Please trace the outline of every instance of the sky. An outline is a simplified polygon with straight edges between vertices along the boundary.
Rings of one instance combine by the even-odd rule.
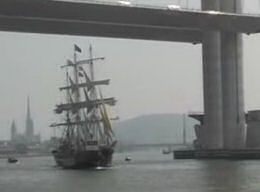
[[[111,113],[119,116],[121,120],[132,118],[141,115],[159,113],[186,113],[192,111],[203,111],[203,92],[201,50],[201,45],[196,45],[181,43],[100,38],[33,34],[0,32],[0,105],[0,139],[8,139],[12,120],[15,120],[19,131],[23,132],[25,128],[26,105],[27,95],[31,100],[31,111],[35,127],[35,132],[40,133],[45,140],[53,133],[49,125],[59,119],[52,111],[63,96],[57,88],[64,85],[65,72],[59,66],[66,64],[66,59],[73,59],[73,45],[77,44],[84,51],[78,57],[83,59],[88,56],[88,46],[92,43],[94,56],[102,56],[106,57],[105,61],[97,62],[95,68],[97,79],[111,79],[110,87],[104,87],[105,96],[115,96],[119,103]],[[246,110],[260,109],[260,64],[259,59],[260,35],[244,36],[244,74],[245,106]],[[245,5],[247,12],[256,12],[257,2],[252,0],[250,5]]]

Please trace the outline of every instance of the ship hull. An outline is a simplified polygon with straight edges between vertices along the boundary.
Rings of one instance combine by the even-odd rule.
[[[93,151],[82,151],[74,152],[54,151],[53,154],[54,158],[58,166],[59,166],[66,169],[81,169],[88,168],[103,167],[107,167],[111,166],[113,153],[115,151],[111,148],[106,148],[102,149]]]

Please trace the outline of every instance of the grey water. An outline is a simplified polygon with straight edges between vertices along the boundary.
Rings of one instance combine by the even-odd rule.
[[[164,155],[158,150],[139,151],[126,153],[117,153],[114,157],[114,166],[108,169],[84,170],[64,170],[55,166],[54,160],[50,157],[20,158],[18,164],[8,164],[5,159],[0,159],[0,191],[5,192],[88,192],[86,191],[97,192],[103,191],[110,192],[155,192],[159,191],[164,192],[227,192],[231,191],[242,192],[260,192],[260,161],[236,161],[214,160],[201,161],[197,160],[173,160],[172,155]],[[132,158],[131,162],[124,161],[126,155]]]

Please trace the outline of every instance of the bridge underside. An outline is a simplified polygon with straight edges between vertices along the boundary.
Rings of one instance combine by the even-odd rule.
[[[78,3],[46,0],[0,0],[0,31],[7,31],[56,34],[91,36],[105,37],[122,38],[184,42],[198,43],[202,41],[202,31],[208,31],[217,30],[233,32],[250,33],[256,33],[260,31],[260,17],[223,13],[218,14],[205,11],[171,10],[160,8],[130,7],[120,6],[113,4]]]
[[[165,28],[167,29],[162,29],[154,27],[136,27],[112,24],[88,23],[80,21],[75,22],[75,21],[66,20],[38,19],[15,17],[6,17],[0,15],[0,30],[3,31],[24,32],[35,33],[50,34],[69,35],[88,36],[99,37],[118,38],[133,39],[148,40],[167,41],[180,42],[201,43],[201,32],[197,30],[191,30],[173,29]]]

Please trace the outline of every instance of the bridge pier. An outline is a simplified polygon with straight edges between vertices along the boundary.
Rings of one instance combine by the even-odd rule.
[[[221,32],[221,64],[222,69],[223,107],[223,122],[224,144],[224,149],[240,149],[245,147],[246,132],[245,123],[244,101],[243,82],[243,55],[242,34],[229,32]],[[220,2],[221,11],[237,13],[241,13],[242,11],[241,0],[226,0]]]
[[[245,147],[245,122],[244,107],[243,84],[243,62],[242,39],[241,34],[229,32],[210,31],[210,32],[203,32],[203,43],[202,47],[203,51],[203,71],[204,93],[204,123],[201,128],[201,147],[204,149],[240,149]],[[202,0],[202,10],[212,10],[230,12],[241,12],[241,0]]]
[[[204,112],[205,114],[204,119],[204,123],[201,128],[201,147],[205,149],[219,149],[223,147],[223,120],[222,115],[223,111],[222,102],[222,88],[221,69],[220,38],[220,32],[216,31],[203,31],[202,47],[203,69],[203,76],[204,98]],[[219,10],[220,7],[219,0],[202,0],[202,10]]]

